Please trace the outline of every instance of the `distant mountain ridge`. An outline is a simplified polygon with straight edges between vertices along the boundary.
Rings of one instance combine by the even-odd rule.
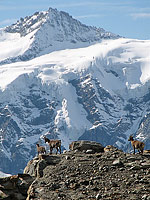
[[[28,16],[19,20],[14,24],[3,29],[7,32],[12,33],[20,33],[21,36],[25,36],[30,33],[40,28],[44,28],[46,27],[41,27],[45,24],[46,24],[55,28],[57,24],[57,27],[61,28],[61,33],[63,29],[66,34],[66,36],[70,34],[70,36],[72,36],[78,33],[84,33],[92,31],[95,31],[96,35],[95,36],[91,34],[90,42],[104,38],[107,39],[115,39],[120,37],[120,36],[104,30],[103,28],[98,28],[90,26],[88,26],[73,18],[67,13],[63,11],[58,11],[57,9],[49,8],[49,10],[48,11],[38,12],[34,13],[32,16]],[[78,36],[77,34],[76,39],[80,39],[84,36],[82,35]],[[71,26],[70,27],[70,28],[67,27]],[[87,38],[84,39],[87,40]]]
[[[86,26],[79,21],[71,17],[68,13],[61,11],[60,12],[56,9],[49,8],[48,12],[37,12],[33,15],[29,17],[22,18],[14,24],[5,28],[4,27],[4,32],[11,33],[19,33],[21,37],[25,37],[29,35],[30,44],[27,50],[20,54],[16,57],[10,58],[9,57],[1,62],[1,64],[13,62],[21,60],[25,61],[46,53],[49,53],[56,50],[61,50],[65,48],[76,48],[85,47],[100,41],[103,39],[115,39],[121,36],[106,31],[102,28],[98,28],[90,26]]]

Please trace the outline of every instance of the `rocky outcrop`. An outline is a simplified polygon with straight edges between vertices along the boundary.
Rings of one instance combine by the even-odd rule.
[[[35,200],[55,200],[59,199],[64,200],[94,199],[117,200],[134,200],[141,199],[150,200],[150,155],[147,151],[143,155],[139,154],[127,154],[113,146],[106,146],[103,152],[93,153],[89,147],[86,148],[82,151],[75,148],[75,146],[70,145],[73,150],[63,152],[63,154],[54,155],[40,155],[29,162],[24,170],[24,174],[20,174],[6,178],[0,179],[0,194],[2,199],[12,199],[19,200],[23,199],[30,200],[34,199]],[[75,142],[71,144],[78,144]]]
[[[145,199],[150,199],[150,164],[149,157],[150,159],[150,154],[146,154],[142,155],[138,154],[127,154],[111,146],[111,149],[116,149],[114,150],[90,154],[88,153],[74,150],[72,151],[67,151],[61,155],[57,155],[60,159],[59,163],[52,165],[48,165],[44,168],[43,172],[43,176],[35,180],[28,190],[28,200],[35,199],[51,200],[62,199],[70,199],[74,200],[85,199],[110,199],[114,200]],[[48,158],[51,159],[52,155]],[[41,162],[40,160],[37,162]]]
[[[96,153],[103,152],[104,150],[104,148],[100,143],[92,141],[86,141],[83,140],[79,141],[74,141],[69,145],[69,149],[72,150],[83,151],[92,153]]]
[[[54,165],[58,164],[61,160],[61,159],[60,155],[58,158],[58,156],[50,155],[39,155],[39,156],[34,158],[33,160],[29,161],[26,167],[25,166],[24,173],[27,174],[28,174],[32,176],[38,177],[42,177],[43,175],[43,171],[46,166],[50,165]]]
[[[112,151],[115,152],[113,151],[117,151],[119,150],[115,147],[111,145],[108,145],[104,148],[104,152]]]

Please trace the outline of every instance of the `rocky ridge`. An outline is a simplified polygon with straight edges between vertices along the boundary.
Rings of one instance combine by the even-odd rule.
[[[29,162],[24,170],[24,174],[18,174],[18,175],[0,179],[0,195],[1,199],[20,199],[25,199],[29,200],[36,199],[40,200],[55,199],[75,200],[84,199],[103,199],[120,200],[136,199],[150,200],[150,160],[149,162],[150,154],[146,150],[143,155],[137,154],[127,154],[113,146],[109,145],[101,149],[99,153],[93,151],[92,146],[80,152],[78,148],[69,151],[65,151],[62,155],[40,155]],[[11,180],[15,180],[13,185]]]

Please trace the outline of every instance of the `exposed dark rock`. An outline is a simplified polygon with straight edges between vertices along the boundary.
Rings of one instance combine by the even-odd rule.
[[[19,174],[17,175],[16,175],[4,178],[0,178],[0,199],[13,200],[25,200],[27,197],[27,192],[29,187],[35,178],[32,177],[28,174]]]

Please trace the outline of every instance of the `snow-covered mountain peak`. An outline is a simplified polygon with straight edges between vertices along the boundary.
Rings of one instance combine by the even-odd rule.
[[[51,26],[51,28],[56,28],[59,32],[63,31],[71,36],[73,36],[72,34],[78,33],[78,32],[82,33],[91,32],[91,41],[96,39],[96,37],[100,39],[105,38],[118,38],[119,36],[106,31],[102,28],[98,28],[90,26],[87,26],[83,24],[79,21],[73,18],[67,13],[63,11],[58,11],[57,9],[49,8],[49,10],[47,11],[37,12],[32,15],[33,16],[28,16],[24,18],[21,18],[14,24],[5,28],[4,30],[7,32],[12,33],[20,33],[21,36],[25,36],[29,33],[35,30],[42,29],[42,25],[46,23],[47,25],[45,26]],[[92,35],[92,31],[95,31],[96,35]],[[75,39],[79,39],[81,38],[77,38]]]
[[[3,34],[13,35],[13,45],[9,50],[7,54],[5,53],[6,57],[2,56],[3,52],[0,53],[0,58],[2,58],[0,64],[15,62],[20,60],[25,61],[35,57],[49,53],[55,51],[65,49],[86,47],[92,44],[99,42],[103,39],[115,39],[121,37],[119,36],[108,32],[103,29],[85,25],[70,16],[69,14],[62,11],[59,11],[56,9],[49,8],[49,10],[44,12],[37,12],[33,15],[28,17],[22,18],[16,23],[1,30],[0,31],[0,40],[3,40]],[[22,45],[22,49],[18,48],[18,41]],[[16,34],[17,34],[16,40],[14,39]],[[17,52],[15,57],[14,52]],[[21,36],[18,38],[18,34]],[[8,38],[12,38],[11,36]]]

